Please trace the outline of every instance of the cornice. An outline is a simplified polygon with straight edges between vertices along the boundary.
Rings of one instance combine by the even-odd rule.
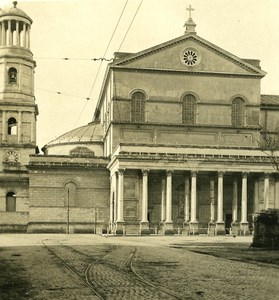
[[[214,72],[199,71],[183,70],[168,69],[148,68],[122,67],[124,66],[112,66],[114,67],[110,67],[115,71],[119,71],[118,70],[127,72],[144,73],[168,73],[184,75],[201,76],[209,76],[220,77],[241,78],[260,78],[264,77],[264,75],[255,73],[255,74],[230,73]]]

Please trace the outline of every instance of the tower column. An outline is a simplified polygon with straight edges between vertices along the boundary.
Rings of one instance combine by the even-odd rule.
[[[23,23],[22,39],[22,47],[25,47],[26,49],[26,30],[27,24],[25,23]]]
[[[242,187],[241,206],[241,228],[243,232],[243,234],[245,234],[249,233],[249,225],[247,219],[247,178],[248,174],[246,173],[242,173]]]
[[[166,179],[166,219],[164,225],[165,232],[167,230],[173,230],[172,211],[172,175],[173,171],[171,170],[167,170],[166,173],[167,178]]]
[[[11,24],[11,20],[8,20],[8,28],[7,32],[8,36],[8,46],[12,46],[13,42],[12,38],[13,39],[12,35]]]
[[[225,234],[225,224],[223,218],[223,177],[224,173],[222,172],[218,172],[218,202],[217,217],[216,230],[216,234]]]
[[[19,21],[16,21],[16,46],[19,46],[20,42],[19,31]]]
[[[198,222],[196,217],[197,213],[197,194],[196,196],[197,191],[196,187],[197,181],[197,171],[192,171],[191,174],[191,213],[190,226],[190,230],[192,234],[197,234],[198,232]]]
[[[6,45],[6,33],[5,26],[5,22],[2,22],[1,35],[1,45],[4,46]]]
[[[26,46],[29,50],[30,48],[30,27],[28,24],[26,34]]]

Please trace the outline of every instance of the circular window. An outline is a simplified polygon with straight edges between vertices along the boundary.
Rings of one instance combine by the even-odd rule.
[[[199,61],[199,55],[197,50],[191,48],[189,49],[190,48],[186,49],[182,52],[182,57],[181,57],[184,64],[188,66],[192,66],[196,65]]]

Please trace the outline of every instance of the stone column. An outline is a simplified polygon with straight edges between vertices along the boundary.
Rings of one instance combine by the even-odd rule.
[[[117,207],[117,229],[118,233],[122,234],[123,232],[123,226],[125,222],[124,219],[123,215],[124,207],[124,171],[126,170],[122,169],[119,169],[118,172],[118,188]]]
[[[209,195],[210,199],[210,221],[208,224],[208,235],[214,235],[215,233],[216,224],[215,221],[215,182],[214,177],[210,177],[210,191]]]
[[[274,206],[276,209],[279,209],[279,175],[277,175],[279,174],[275,175],[275,193],[274,197],[275,201]]]
[[[12,32],[11,27],[11,20],[8,20],[8,28],[7,32],[8,36],[8,46],[12,46],[13,42]]]
[[[22,46],[21,44],[22,47],[26,47],[26,25],[27,27],[26,23],[23,23],[22,39]]]
[[[194,234],[198,234],[198,230],[197,211],[197,192],[196,188],[197,182],[197,171],[192,171],[191,174],[191,210],[190,229],[190,233]]]
[[[233,183],[232,200],[232,216],[231,233],[233,235],[238,235],[239,228],[238,217],[238,181],[236,177],[234,178],[233,179]]]
[[[16,21],[16,46],[19,46],[20,44],[19,29],[19,21]]]
[[[166,173],[167,177],[166,182],[166,219],[164,223],[164,231],[168,233],[173,233],[173,229],[172,212],[172,175],[173,171],[171,170],[167,170]]]
[[[249,174],[245,173],[242,173],[242,188],[241,207],[241,225],[240,223],[241,229],[244,235],[249,234],[249,224],[247,220],[247,175]]]
[[[2,22],[1,35],[1,45],[4,46],[6,45],[6,33],[5,26],[5,22]]]
[[[149,233],[148,211],[148,170],[142,170],[142,215],[140,225],[140,229],[141,233]]]
[[[7,128],[6,115],[6,111],[2,111],[2,141],[6,141],[7,137]]]
[[[164,175],[163,174],[161,181],[161,224],[163,224],[165,220],[166,216],[166,179]]]
[[[269,207],[269,173],[265,173],[264,182],[264,205],[265,209],[268,209]]]
[[[254,182],[254,197],[253,208],[253,212],[254,214],[258,212],[259,210],[259,180],[257,177]]]
[[[223,218],[223,174],[225,173],[221,172],[218,172],[218,202],[217,217],[216,230],[216,234],[225,234],[225,224]]]
[[[190,226],[190,179],[188,175],[185,175],[184,178],[184,216],[183,229],[182,233],[187,235],[189,234]]]
[[[28,24],[26,34],[26,46],[29,50],[30,48],[30,27]]]

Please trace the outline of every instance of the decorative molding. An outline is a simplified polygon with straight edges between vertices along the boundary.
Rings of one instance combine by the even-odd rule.
[[[216,76],[221,77],[240,78],[250,78],[259,77],[261,78],[265,75],[257,74],[252,74],[232,73],[212,72],[201,71],[181,70],[168,69],[148,68],[142,68],[113,66],[112,68],[115,70],[118,70],[122,71],[140,73],[140,72],[161,73],[174,73],[184,75],[186,74],[202,76]]]
[[[147,169],[143,169],[141,170],[142,172],[142,176],[148,176],[149,170]]]
[[[168,177],[172,176],[173,172],[173,170],[169,169],[166,170],[166,174]]]

